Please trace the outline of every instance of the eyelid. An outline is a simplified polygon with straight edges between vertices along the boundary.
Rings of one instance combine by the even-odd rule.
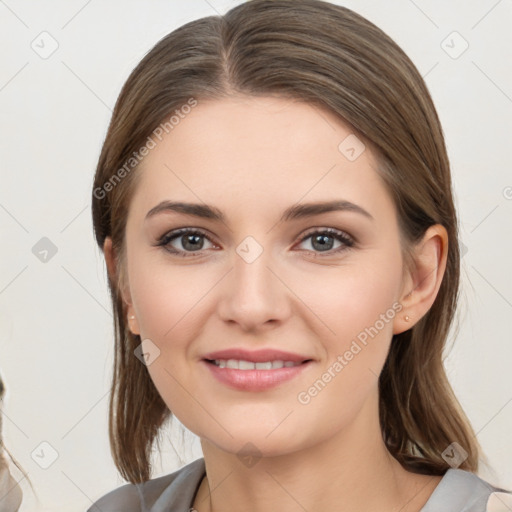
[[[178,228],[165,232],[162,236],[157,239],[157,243],[155,245],[161,246],[165,246],[181,236],[188,234],[197,234],[205,237],[208,241],[214,245],[219,245],[211,238],[213,238],[207,231],[201,228],[195,227],[184,227],[182,228]],[[193,254],[194,252],[190,251],[187,253]],[[195,251],[198,253],[201,251]],[[179,252],[184,252],[182,251],[176,251]]]
[[[334,257],[346,252],[356,247],[357,245],[357,240],[353,237],[344,231],[336,228],[328,227],[321,227],[317,226],[309,229],[299,237],[299,238],[294,244],[294,246],[304,242],[312,236],[316,234],[326,234],[340,242],[341,246],[337,248],[324,251],[316,251],[308,249],[303,249],[307,254],[322,258]]]
[[[318,233],[327,233],[331,235],[336,235],[340,238],[343,238],[349,241],[353,244],[356,244],[356,239],[344,231],[336,228],[328,227],[317,226],[308,229],[304,233],[300,235],[297,241],[302,241],[312,235]]]

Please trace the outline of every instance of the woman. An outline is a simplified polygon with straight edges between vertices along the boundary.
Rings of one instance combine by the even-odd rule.
[[[482,511],[504,493],[478,477],[479,447],[474,433],[451,390],[442,362],[443,348],[456,310],[459,280],[459,246],[449,164],[439,120],[423,79],[402,50],[376,26],[348,9],[315,0],[252,0],[219,17],[207,17],[184,25],[161,40],[132,72],[120,94],[98,163],[93,192],[93,216],[96,239],[105,256],[115,315],[116,351],[110,408],[110,439],[116,467],[130,483],[106,495],[88,509],[136,511],[328,510],[345,511]],[[149,458],[154,441],[171,413],[200,438],[204,457],[167,476],[151,479]]]
[[[23,493],[19,484],[11,474],[8,460],[5,455],[5,451],[10,456],[5,447],[2,433],[3,413],[2,409],[5,392],[5,388],[2,377],[0,375],[0,510],[4,512],[17,512],[21,504],[23,497]],[[21,470],[19,464],[12,458],[15,465]]]

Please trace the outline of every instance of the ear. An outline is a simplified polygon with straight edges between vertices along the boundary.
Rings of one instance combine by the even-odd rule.
[[[130,331],[134,334],[139,335],[140,332],[135,312],[133,307],[128,280],[123,278],[120,279],[120,270],[118,257],[114,250],[111,237],[106,237],[103,248],[107,269],[110,280],[115,286],[119,286],[122,300],[126,307],[127,321]]]
[[[429,227],[421,241],[415,245],[413,258],[414,262],[412,270],[407,270],[405,275],[402,298],[400,302],[403,306],[399,316],[395,317],[393,334],[398,334],[409,329],[427,313],[434,302],[442,282],[446,267],[448,248],[448,235],[446,229],[440,223]],[[404,320],[407,315],[410,321]]]

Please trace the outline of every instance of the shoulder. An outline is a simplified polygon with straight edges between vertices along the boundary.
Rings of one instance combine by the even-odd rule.
[[[150,480],[141,484],[126,484],[111,491],[93,503],[87,512],[145,512],[165,510],[170,512],[175,510],[188,511],[197,489],[205,473],[204,458],[200,458],[170,474]]]
[[[489,512],[502,510],[499,508],[493,508],[499,503],[512,504],[512,493],[504,489],[499,488],[492,485],[475,474],[468,471],[457,469],[449,469],[445,474],[426,504],[421,510],[421,512]]]

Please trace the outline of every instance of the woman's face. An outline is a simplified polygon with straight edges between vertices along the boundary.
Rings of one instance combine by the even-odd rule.
[[[401,332],[400,301],[407,292],[402,277],[403,266],[395,208],[376,171],[374,158],[345,124],[328,111],[300,102],[274,98],[239,97],[198,103],[146,156],[137,172],[142,173],[130,205],[126,230],[126,300],[130,303],[131,329],[141,335],[151,377],[167,406],[188,429],[222,449],[236,453],[249,443],[264,455],[284,454],[306,448],[342,432],[358,418],[375,426],[378,421],[378,379],[394,332]],[[316,203],[357,204],[349,209],[309,208]],[[170,203],[193,204],[195,213],[174,210]]]

